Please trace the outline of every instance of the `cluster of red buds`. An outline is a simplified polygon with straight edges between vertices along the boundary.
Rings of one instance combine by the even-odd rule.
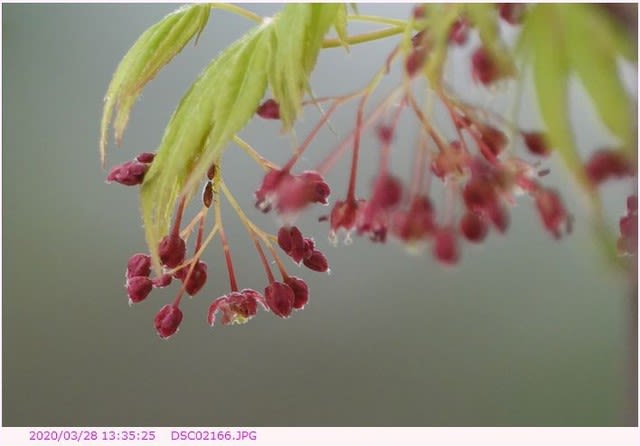
[[[113,181],[126,186],[133,186],[141,184],[155,156],[156,155],[152,153],[145,152],[138,155],[134,160],[126,162],[113,168],[109,173],[107,177],[107,182],[113,182]]]
[[[330,216],[330,234],[334,239],[339,231],[367,236],[374,242],[385,242],[388,233],[411,248],[433,241],[432,253],[437,260],[445,264],[455,264],[460,258],[459,240],[464,239],[471,243],[482,243],[492,226],[498,233],[506,233],[510,221],[508,209],[518,194],[526,193],[532,197],[544,228],[556,238],[569,231],[571,219],[556,191],[543,186],[537,178],[546,174],[546,170],[537,170],[534,165],[510,154],[502,154],[508,142],[506,135],[497,128],[464,115],[459,109],[453,116],[459,132],[466,131],[476,143],[474,148],[462,138],[438,143],[436,152],[417,148],[415,170],[410,187],[405,187],[399,178],[388,173],[385,164],[374,179],[370,195],[368,199],[351,197],[335,203]],[[532,153],[540,154],[548,152],[540,147],[544,137],[539,133],[522,132],[522,138]],[[437,213],[432,196],[433,191],[431,185],[434,176],[444,184],[444,207]],[[463,204],[459,215],[454,212],[458,203]],[[380,139],[384,148],[389,145],[386,137]]]
[[[488,85],[508,75],[493,56],[484,46],[480,45],[472,50],[471,61],[471,73],[473,80],[483,85]],[[422,67],[427,59],[431,44],[427,32],[421,31],[412,38],[412,49],[406,61],[405,70],[410,77],[415,76]],[[448,39],[450,44],[456,46],[463,46],[467,43],[470,32],[473,28],[473,24],[469,18],[462,15],[455,20],[448,31]],[[512,26],[519,26],[523,21],[526,10],[526,4],[503,3],[497,5],[498,16],[506,23]],[[420,6],[414,8],[413,17],[417,22],[424,17],[424,8]]]
[[[349,243],[351,234],[366,237],[376,243],[386,243],[391,237],[413,250],[430,246],[432,256],[440,263],[451,266],[461,259],[461,243],[481,244],[491,231],[504,235],[510,227],[510,209],[521,195],[528,196],[536,210],[542,227],[556,240],[572,231],[572,218],[557,191],[541,184],[550,169],[539,166],[551,152],[545,133],[514,128],[492,113],[453,98],[442,88],[434,91],[446,109],[456,135],[452,138],[443,137],[418,105],[410,86],[429,56],[432,42],[426,32],[418,32],[403,62],[405,82],[383,100],[365,118],[365,106],[371,91],[366,89],[357,94],[313,100],[333,102],[305,140],[282,167],[265,159],[247,144],[245,148],[266,172],[255,192],[255,206],[265,213],[276,212],[281,226],[275,235],[264,232],[247,217],[223,181],[219,165],[210,166],[204,188],[201,211],[184,228],[185,197],[180,199],[171,229],[157,247],[162,270],[152,280],[152,258],[139,252],[129,259],[126,272],[126,287],[130,303],[138,303],[146,299],[153,288],[168,287],[175,278],[182,284],[173,302],[162,307],[155,317],[156,331],[162,339],[174,335],[182,321],[181,301],[184,294],[195,296],[207,283],[207,264],[200,259],[205,248],[215,235],[220,237],[229,277],[230,292],[214,299],[209,308],[206,321],[213,327],[219,312],[222,325],[245,323],[256,315],[259,307],[282,318],[288,318],[295,310],[302,310],[309,301],[309,288],[303,279],[290,275],[275,248],[275,243],[295,264],[317,272],[329,272],[328,260],[312,238],[305,237],[295,223],[299,214],[315,204],[328,206],[331,190],[324,177],[346,151],[351,147],[351,164],[346,195],[334,201],[329,213],[319,219],[329,223],[329,239],[336,244],[340,236]],[[228,241],[225,235],[220,204],[223,195],[233,207],[253,241],[267,278],[264,292],[238,287]],[[293,171],[297,162],[337,107],[354,98],[360,98],[353,132],[313,170]],[[391,159],[398,122],[403,112],[414,116],[422,131],[414,148],[412,170],[408,175],[392,174]],[[585,165],[586,175],[595,185],[609,179],[636,175],[635,168],[619,151],[603,150],[594,154]],[[355,192],[361,152],[361,135],[369,127],[375,127],[379,149],[379,165],[366,195],[362,197]],[[129,186],[141,184],[155,155],[144,152],[136,158],[112,169],[106,179]],[[500,67],[485,48],[479,46],[471,54],[472,77],[484,86],[504,77]],[[627,200],[628,215],[621,218],[619,248],[622,253],[635,254],[637,243],[637,199],[634,195]],[[449,38],[452,45],[465,44],[471,24],[464,16],[452,25]],[[525,8],[516,4],[501,4],[498,10],[501,18],[511,25],[520,24]],[[277,121],[280,117],[279,103],[268,98],[256,109],[256,116]],[[211,207],[215,210],[215,223],[205,240],[205,219]],[[187,258],[187,239],[197,225],[198,229],[192,257]],[[398,46],[388,57],[382,69],[387,72],[400,51]],[[275,278],[266,251],[270,254],[278,269],[281,280]],[[526,158],[513,153],[518,145],[526,148]],[[424,13],[419,6],[414,11],[414,18],[419,21]]]
[[[202,250],[217,231],[222,242],[230,283],[230,293],[214,299],[206,316],[209,325],[214,326],[217,313],[222,313],[221,323],[225,325],[245,323],[257,314],[258,306],[282,318],[288,318],[294,310],[302,310],[309,301],[309,290],[305,281],[288,273],[271,242],[276,241],[283,251],[299,265],[303,264],[312,271],[329,272],[328,258],[316,247],[314,239],[303,237],[297,226],[283,226],[276,237],[266,234],[253,225],[240,209],[239,215],[252,237],[268,278],[268,283],[263,293],[247,288],[240,290],[237,284],[228,241],[225,236],[221,218],[216,182],[220,180],[215,165],[209,169],[202,197],[203,208],[190,223],[181,228],[186,204],[184,198],[180,201],[171,230],[158,244],[158,254],[163,273],[152,279],[152,260],[150,255],[142,253],[134,254],[127,263],[125,286],[130,304],[139,303],[145,300],[154,288],[163,288],[169,286],[175,278],[182,284],[173,302],[162,307],[156,316],[154,322],[157,333],[162,338],[168,338],[178,330],[183,318],[180,306],[184,293],[194,296],[200,292],[207,282],[207,263],[201,260]],[[295,176],[278,169],[267,174],[265,183],[261,189],[263,193],[256,193],[260,207],[265,211],[269,210],[264,203],[272,203],[277,210],[284,215],[298,212],[308,205],[314,203],[326,204],[330,192],[328,186],[317,173],[307,171]],[[153,154],[143,153],[133,161],[129,161],[113,168],[108,175],[107,180],[130,186],[143,183],[145,174],[153,161]],[[215,202],[217,222],[208,239],[204,241],[204,228],[205,216]],[[260,241],[267,246],[278,266],[282,278],[279,282],[274,276]],[[197,224],[198,230],[192,257],[187,258],[187,239]],[[237,208],[237,203],[226,187],[222,185],[229,201]]]
[[[326,205],[330,190],[329,186],[317,172],[305,171],[298,175],[294,175],[284,169],[279,170],[273,169],[266,174],[260,187],[255,193],[256,199],[256,206],[264,212],[269,212],[273,206],[280,215],[296,214],[311,204],[316,203]]]

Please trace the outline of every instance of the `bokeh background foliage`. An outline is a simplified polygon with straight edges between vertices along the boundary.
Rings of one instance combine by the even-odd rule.
[[[557,244],[540,228],[531,206],[521,205],[514,210],[510,234],[464,252],[461,266],[445,272],[428,257],[409,257],[400,248],[389,249],[362,243],[331,249],[322,234],[327,230],[309,217],[304,224],[331,258],[332,276],[308,276],[312,294],[309,308],[287,321],[262,316],[245,326],[211,331],[203,317],[211,300],[223,292],[226,280],[220,253],[209,253],[210,285],[186,307],[184,328],[169,343],[158,340],[150,323],[161,302],[155,301],[128,310],[122,285],[124,264],[131,252],[145,250],[136,194],[124,188],[106,186],[95,152],[103,94],[118,61],[143,30],[178,6],[3,5],[3,224],[3,388],[4,425],[620,425],[625,423],[625,337],[627,284],[599,260],[581,202],[571,203],[577,222],[574,235]],[[109,155],[114,164],[157,146],[173,108],[205,64],[252,25],[241,19],[221,12],[213,15],[196,48],[188,47],[145,90],[133,113],[123,150]],[[392,41],[322,52],[311,80],[316,95],[342,93],[356,89],[378,67],[396,42]],[[591,151],[611,139],[581,87],[572,84],[567,92],[577,150]],[[240,152],[225,153],[225,169],[243,173],[226,179],[248,206],[261,174]],[[242,135],[282,161],[289,155],[291,143],[273,123],[253,122]],[[239,226],[228,229],[247,287],[262,284],[261,268]],[[461,50],[445,70],[451,82],[464,87],[470,84],[465,53]],[[397,167],[410,164],[410,151],[399,150],[415,142],[414,126],[407,121],[398,143]],[[623,211],[625,190],[615,185],[607,188],[606,212],[614,216]],[[366,5],[368,13],[404,18],[410,13],[410,5]],[[543,126],[531,90],[520,120],[533,129]],[[327,130],[304,161],[310,168],[337,139]],[[554,158],[552,180],[570,196],[576,192]],[[355,111],[346,109],[332,122],[340,134],[352,127]],[[306,109],[297,134],[302,134],[318,119],[317,111]],[[278,10],[278,5],[254,5],[251,9],[266,16]],[[342,184],[344,172],[339,169],[328,178],[332,184]],[[481,91],[473,98],[501,105]],[[170,290],[151,299],[170,299]],[[263,226],[276,228],[267,218]],[[374,155],[365,160],[375,166]]]

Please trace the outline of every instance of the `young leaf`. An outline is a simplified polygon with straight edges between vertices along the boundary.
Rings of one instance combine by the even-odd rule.
[[[547,128],[547,134],[550,145],[556,149],[567,167],[587,191],[592,187],[586,178],[582,164],[575,147],[571,125],[569,120],[568,97],[568,77],[570,68],[564,44],[564,35],[565,31],[563,21],[555,9],[559,5],[538,5],[529,11],[527,22],[529,42],[532,52],[533,76],[541,115]]]
[[[308,4],[287,4],[280,14],[274,18],[271,34],[271,49],[272,53],[268,76],[271,90],[275,99],[279,103],[280,117],[284,131],[290,130],[300,111],[304,92],[309,90],[309,76],[314,67],[326,33],[336,22],[338,11],[345,6],[338,4]]]
[[[139,95],[146,84],[155,77],[158,71],[172,59],[194,36],[198,36],[206,26],[209,16],[210,6],[205,4],[186,6],[170,14],[142,34],[123,58],[115,72],[107,91],[101,124],[100,149],[101,159],[103,163],[108,136],[108,128],[113,116],[113,112],[117,109],[114,123],[115,137],[118,144],[120,144],[132,108]]]
[[[300,110],[306,77],[304,71],[304,48],[305,30],[311,18],[311,4],[288,4],[275,19],[279,25],[272,29],[271,34],[273,52],[268,73],[270,87],[275,99],[279,103],[280,119],[284,130],[290,129]],[[298,36],[295,40],[292,36]]]
[[[213,163],[218,161],[225,145],[247,122],[254,114],[265,91],[267,82],[266,75],[269,57],[269,25],[262,24],[230,46],[206,68],[181,101],[168,124],[153,163],[146,175],[141,190],[142,214],[146,237],[155,268],[160,268],[157,253],[158,242],[168,230],[170,215],[179,195],[190,197],[194,192],[195,181],[188,185],[188,180],[195,174],[197,178],[202,178]]]
[[[603,122],[614,134],[621,139],[626,150],[635,154],[636,148],[631,144],[633,127],[631,119],[630,101],[623,87],[617,71],[616,53],[622,42],[617,34],[611,34],[612,28],[597,6],[583,4],[539,4],[530,7],[517,47],[519,53],[527,53],[525,57],[531,56],[538,102],[542,116],[546,124],[551,145],[556,147],[568,168],[588,192],[593,192],[592,186],[586,179],[582,165],[573,143],[572,130],[569,123],[567,101],[569,75],[574,72],[578,75]]]
[[[587,4],[575,4],[569,6],[565,5],[567,53],[571,66],[575,70],[591,99],[600,118],[610,131],[622,141],[624,147],[630,152],[636,153],[636,148],[632,147],[633,129],[632,111],[630,102],[619,75],[616,57],[617,52],[614,39],[607,38],[606,33],[609,28],[605,22],[606,18],[598,6]],[[589,39],[589,45],[584,44]],[[593,39],[594,34],[599,37]]]

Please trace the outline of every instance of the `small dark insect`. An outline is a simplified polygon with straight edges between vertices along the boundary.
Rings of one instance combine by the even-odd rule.
[[[203,203],[205,207],[210,208],[211,205],[213,201],[213,189],[212,182],[208,181],[205,186],[202,197]]]
[[[212,164],[207,173],[207,176],[209,180],[213,180],[216,174],[216,165],[214,164]]]

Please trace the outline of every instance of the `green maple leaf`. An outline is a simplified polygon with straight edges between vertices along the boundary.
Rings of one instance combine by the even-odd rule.
[[[309,76],[314,67],[326,33],[339,19],[340,4],[289,4],[278,14],[262,23],[231,45],[209,64],[182,99],[166,128],[153,163],[146,175],[141,188],[142,215],[146,238],[155,267],[159,270],[158,243],[168,231],[171,214],[179,196],[190,198],[211,165],[218,163],[227,144],[251,120],[269,85],[280,106],[280,114],[284,129],[290,129],[299,114],[304,93],[309,90]]]
[[[594,235],[606,256],[613,264],[621,265],[620,261],[615,252],[615,239],[604,223],[600,199],[594,186],[586,176],[584,166],[576,148],[569,116],[568,97],[569,79],[572,74],[576,74],[590,98],[600,118],[613,135],[618,138],[621,148],[627,156],[636,156],[632,102],[624,88],[618,72],[617,58],[634,59],[633,44],[599,7],[593,4],[539,4],[530,8],[516,49],[524,60],[531,63],[540,113],[547,129],[547,137],[550,145],[558,153],[573,177],[589,197],[592,210]]]
[[[104,163],[104,157],[108,136],[108,128],[115,110],[114,128],[115,138],[119,145],[127,125],[131,110],[145,85],[154,78],[160,69],[172,60],[175,55],[179,53],[194,36],[197,38],[207,24],[210,12],[210,5],[203,4],[184,7],[170,14],[142,34],[123,58],[116,70],[111,81],[106,94],[101,124],[100,147],[101,159]]]

